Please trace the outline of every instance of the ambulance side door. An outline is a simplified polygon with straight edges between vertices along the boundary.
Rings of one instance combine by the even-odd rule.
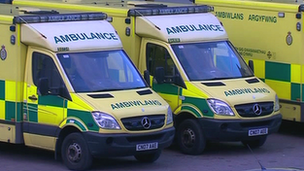
[[[175,111],[181,104],[181,99],[179,99],[180,96],[182,91],[182,87],[175,83],[177,79],[182,81],[177,69],[166,47],[159,42],[152,42],[147,40],[143,40],[144,42],[144,46],[146,49],[146,66],[149,73],[152,78],[152,83],[149,84],[152,85],[153,90],[157,92],[164,99],[168,102],[173,111]],[[159,69],[163,70],[162,74],[160,75],[165,75],[163,79],[157,81],[155,77]]]
[[[67,99],[61,96],[62,92],[67,91],[65,87],[62,79],[56,66],[54,58],[51,53],[47,53],[39,49],[29,48],[27,58],[27,66],[25,70],[25,78],[26,86],[24,92],[25,92],[24,101],[24,117],[23,115],[25,121],[24,126],[24,137],[26,145],[35,146],[52,150],[54,149],[55,139],[57,137],[59,125],[63,120],[66,112],[67,103]]]

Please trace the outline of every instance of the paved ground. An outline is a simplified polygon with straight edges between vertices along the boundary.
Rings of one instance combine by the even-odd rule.
[[[150,171],[229,171],[244,171],[244,170],[260,168],[258,161],[259,160],[265,168],[282,167],[291,167],[304,168],[304,125],[288,122],[284,122],[279,132],[270,136],[264,146],[258,149],[253,150],[253,153],[239,142],[227,143],[213,143],[209,144],[204,154],[196,156],[185,155],[180,153],[177,148],[169,148],[164,150],[160,158],[155,163],[149,164],[143,164],[138,162],[132,157],[128,157],[109,159],[99,160],[95,160],[92,170],[97,171],[143,171],[141,170]],[[53,153],[51,152],[20,146],[0,144],[0,171],[54,171],[63,171],[68,169],[59,161],[55,161]]]

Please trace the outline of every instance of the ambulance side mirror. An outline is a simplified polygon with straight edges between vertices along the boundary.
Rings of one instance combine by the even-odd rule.
[[[174,81],[175,85],[179,86],[185,89],[187,89],[187,88],[184,81],[180,75],[177,75]]]
[[[182,87],[186,89],[187,88],[183,80],[179,74],[172,76],[165,76],[165,72],[164,67],[157,67],[155,71],[154,79],[156,80],[158,84],[168,83],[172,83],[178,86]]]
[[[254,74],[254,64],[252,60],[249,60],[248,63],[249,67],[252,71]]]
[[[42,77],[44,78],[40,78],[38,84],[38,88],[37,86],[38,90],[38,94],[41,95],[48,95],[49,93],[49,88],[50,90],[49,85],[49,79],[46,77]]]
[[[160,84],[164,83],[165,77],[165,72],[164,67],[156,67],[155,72],[155,73],[154,77],[158,84]]]
[[[147,84],[150,86],[150,74],[148,70],[145,70],[144,73],[144,78]]]

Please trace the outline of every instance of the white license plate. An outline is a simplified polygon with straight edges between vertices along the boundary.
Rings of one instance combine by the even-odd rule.
[[[258,129],[252,129],[248,131],[248,136],[253,136],[264,135],[268,134],[268,128],[262,128]]]
[[[144,151],[149,150],[158,149],[158,143],[156,142],[152,143],[138,144],[136,146],[136,151]]]

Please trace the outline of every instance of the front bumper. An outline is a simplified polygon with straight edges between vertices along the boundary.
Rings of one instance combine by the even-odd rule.
[[[258,139],[261,136],[248,136],[248,131],[252,129],[263,128],[268,128],[268,135],[277,132],[281,124],[282,118],[282,114],[278,114],[271,117],[262,119],[254,119],[246,120],[248,119],[238,120],[226,120],[203,118],[198,120],[202,129],[207,140],[222,141],[238,141]]]
[[[175,132],[174,126],[161,131],[151,133],[139,134],[103,134],[91,132],[87,132],[83,133],[84,136],[87,142],[87,144],[91,153],[94,157],[110,157],[127,156],[131,156],[139,153],[136,149],[137,144],[151,143],[158,142],[158,148],[157,150],[161,150],[165,148],[170,146],[174,138]],[[151,152],[151,150],[141,151],[140,153]],[[156,151],[156,150],[152,150],[152,151]]]

